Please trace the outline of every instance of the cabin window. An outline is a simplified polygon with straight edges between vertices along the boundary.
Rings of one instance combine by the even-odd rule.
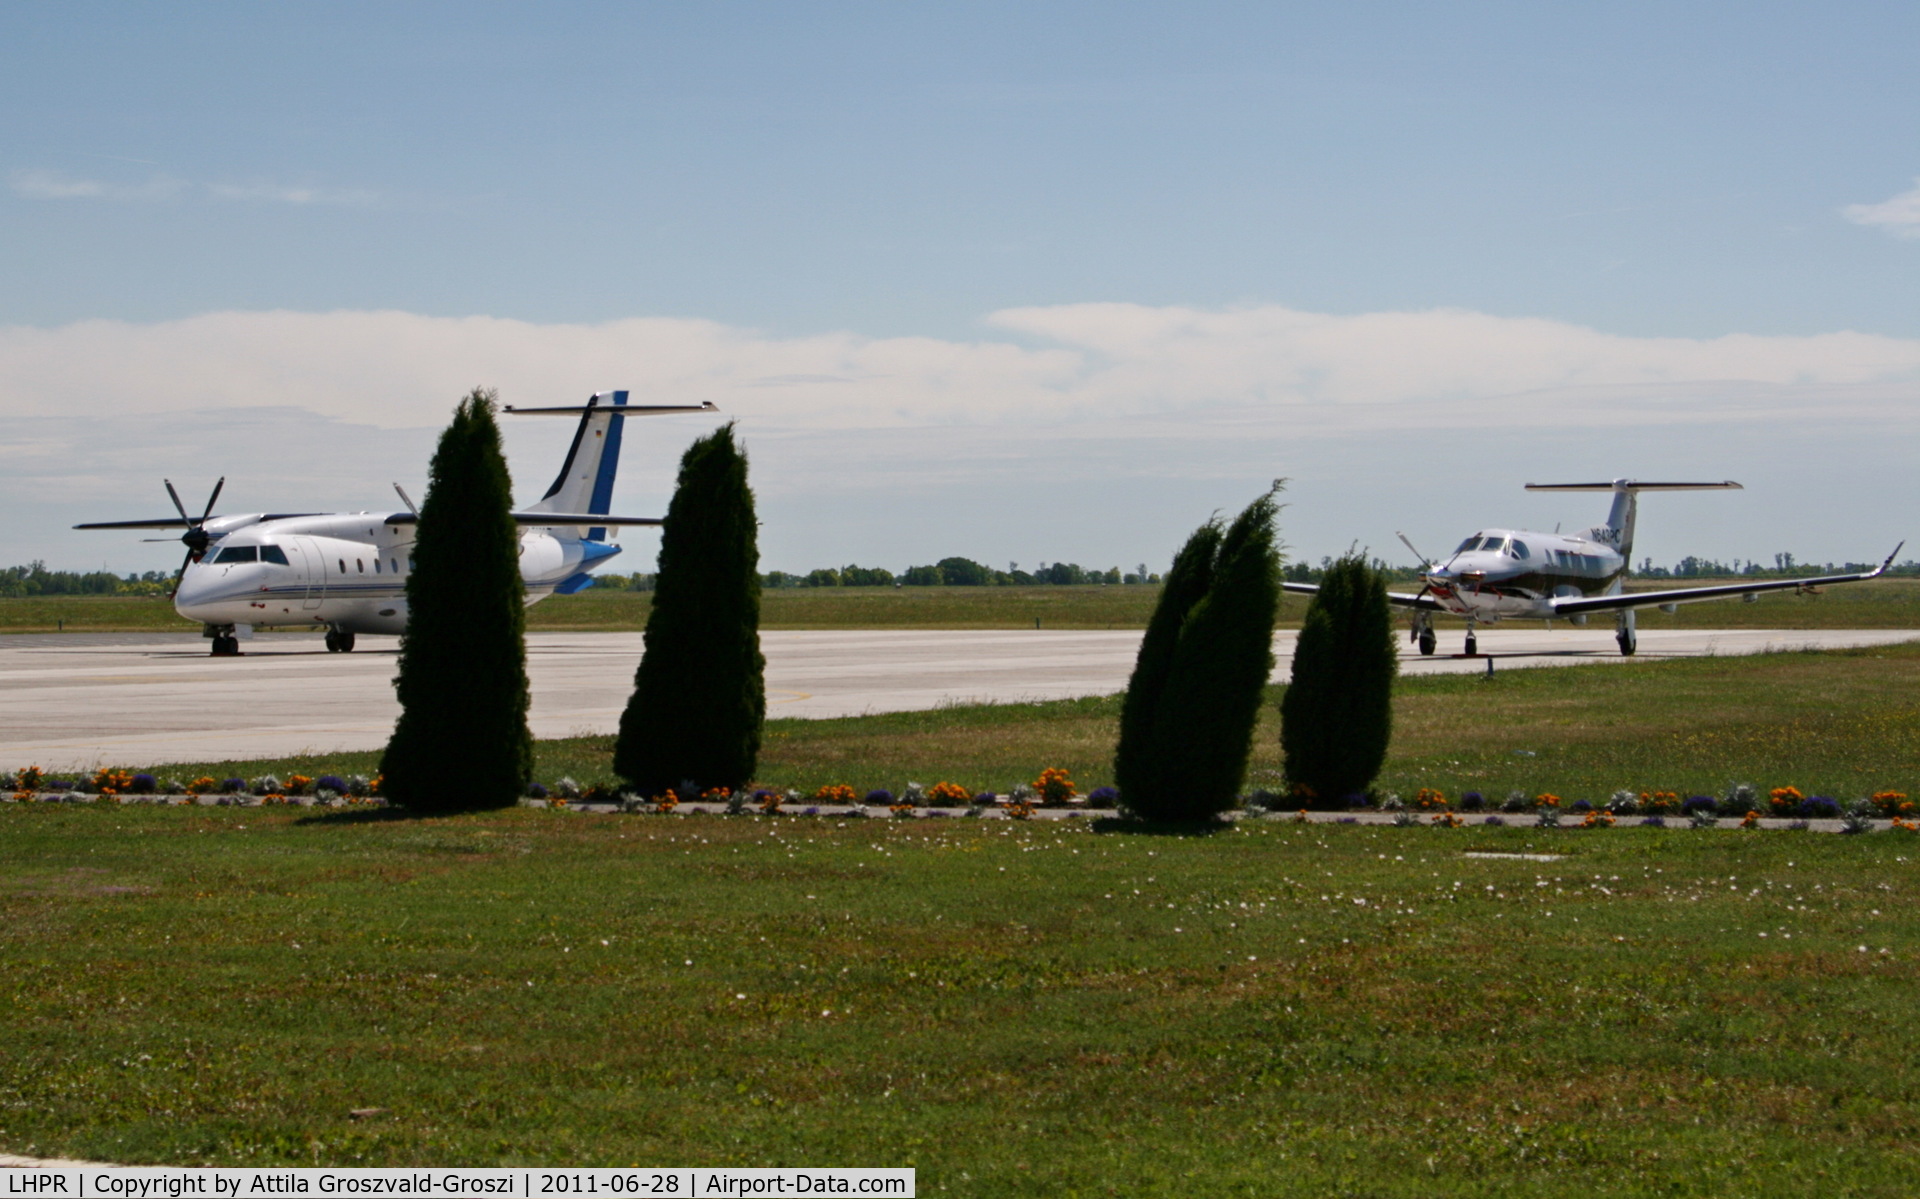
[[[382,572],[382,565],[376,557],[375,562],[375,571],[377,575]]]
[[[399,573],[399,568],[397,559],[390,559],[389,564],[393,573]]]
[[[364,573],[365,569],[363,559],[356,559],[356,565],[358,573]]]
[[[253,562],[258,560],[258,546],[232,546],[222,548],[214,559],[214,564],[221,564]]]
[[[265,562],[286,566],[291,565],[282,547],[270,544],[260,546],[260,559]]]
[[[1511,553],[1517,558],[1524,560],[1530,558],[1530,551],[1526,544],[1518,539],[1514,539],[1511,543]]]

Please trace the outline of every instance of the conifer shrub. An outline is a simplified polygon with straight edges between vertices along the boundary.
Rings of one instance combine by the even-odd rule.
[[[677,486],[662,528],[658,573],[633,693],[622,715],[613,766],[640,794],[655,795],[685,781],[703,790],[720,786],[737,791],[750,782],[756,766],[765,711],[764,659],[757,640],[761,593],[754,498],[748,483],[748,463],[730,424],[695,442],[683,456]]]
[[[1365,794],[1383,766],[1391,733],[1391,704],[1397,657],[1384,578],[1359,557],[1350,555],[1329,566],[1309,607],[1296,644],[1291,679],[1281,704],[1281,738],[1286,779],[1296,788],[1320,797]]]
[[[1277,485],[1222,530],[1216,519],[1197,529],[1178,553],[1144,637],[1122,707],[1114,773],[1120,800],[1133,814],[1151,821],[1189,823],[1210,820],[1236,807],[1264,688],[1272,670],[1271,636],[1279,599],[1280,564],[1274,529]]]
[[[410,618],[402,640],[395,686],[402,710],[380,764],[380,793],[391,802],[424,813],[509,807],[518,802],[532,778],[533,746],[527,723],[529,696],[524,647],[524,586],[519,564],[520,536],[512,515],[511,485],[494,416],[495,393],[476,389],[461,401],[435,452],[410,554],[414,567],[405,584]]]

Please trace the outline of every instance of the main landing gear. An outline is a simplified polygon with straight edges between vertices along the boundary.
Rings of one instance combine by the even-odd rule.
[[[342,631],[329,628],[325,636],[325,644],[328,652],[352,652],[355,645],[355,633],[348,631]]]
[[[239,641],[234,626],[230,625],[207,625],[202,634],[211,640],[211,656],[240,656]]]
[[[1424,612],[1417,612],[1414,617],[1410,638],[1417,644],[1420,654],[1424,656],[1431,656],[1436,652],[1437,638],[1432,626],[1430,614]]]
[[[1618,612],[1617,621],[1616,641],[1623,656],[1633,656],[1637,648],[1636,625],[1636,613],[1631,609],[1625,609]]]

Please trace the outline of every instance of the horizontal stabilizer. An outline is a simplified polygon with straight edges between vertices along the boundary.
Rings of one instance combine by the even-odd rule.
[[[1538,491],[1560,491],[1611,492],[1617,490],[1646,491],[1665,491],[1719,489],[1743,489],[1742,484],[1733,481],[1707,482],[1642,482],[1627,480],[1608,482],[1553,484],[1526,484],[1524,489]]]
[[[658,526],[664,522],[661,518],[625,517],[583,513],[536,512],[511,512],[512,517],[519,525],[539,527],[584,526]],[[418,523],[417,513],[394,513],[385,518],[387,525],[410,525]]]
[[[555,407],[521,408],[509,405],[503,407],[503,412],[518,415],[579,415],[587,413],[602,414],[612,413],[623,416],[664,414],[685,412],[720,411],[711,401],[696,405],[650,406],[638,405],[602,406],[561,406]]]

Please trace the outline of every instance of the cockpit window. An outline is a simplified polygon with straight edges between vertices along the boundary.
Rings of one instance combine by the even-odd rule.
[[[283,548],[278,545],[267,544],[260,547],[260,557],[262,561],[286,566],[290,564]]]
[[[253,562],[259,560],[258,546],[229,546],[221,549],[214,559],[214,564],[223,564]]]
[[[1500,552],[1505,547],[1505,538],[1496,536],[1487,536],[1480,547],[1483,552],[1494,553]]]
[[[1517,558],[1524,560],[1530,558],[1530,551],[1525,543],[1515,538],[1511,543],[1511,553]]]
[[[1468,552],[1472,550],[1478,545],[1480,535],[1476,534],[1465,539],[1456,549],[1456,554]]]

